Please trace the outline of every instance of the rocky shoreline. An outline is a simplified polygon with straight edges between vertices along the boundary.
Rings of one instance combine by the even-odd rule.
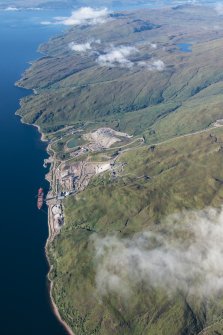
[[[53,239],[55,236],[55,232],[53,232],[53,225],[52,218],[50,214],[51,206],[50,204],[47,204],[48,210],[48,237],[46,241],[45,248],[45,253],[47,261],[49,265],[49,271],[47,277],[47,278],[49,282],[49,294],[50,302],[53,312],[59,321],[63,326],[66,330],[69,335],[74,335],[73,331],[72,330],[69,326],[61,317],[57,306],[54,301],[52,292],[53,288],[53,282],[50,278],[49,275],[52,269],[52,265],[49,258],[48,251],[48,247],[50,243],[52,243]],[[23,121],[21,117],[18,112],[17,110],[15,114],[16,115],[20,117],[21,124],[22,123],[37,128],[38,131],[41,136],[40,140],[45,143],[48,142],[45,137],[43,133],[41,131],[39,126],[34,124],[29,124]],[[51,157],[49,153],[48,147],[47,145],[46,150],[46,151],[49,155],[48,162],[50,165],[50,167],[49,171],[46,175],[45,180],[47,180],[51,185],[51,181],[49,177],[48,177],[50,173],[53,173],[52,168],[53,160],[53,158]],[[47,197],[51,194],[48,192],[46,196]],[[50,164],[49,161],[52,158],[52,162]],[[16,86],[18,86],[19,88],[19,86],[16,82]]]
[[[50,220],[49,213],[49,208],[48,210],[48,226],[49,234],[45,247],[45,252],[48,263],[50,267],[47,278],[48,278],[49,284],[49,293],[50,301],[53,312],[59,321],[63,326],[66,330],[69,335],[75,335],[72,330],[69,326],[62,318],[60,314],[57,306],[54,300],[52,292],[53,290],[53,282],[50,278],[49,275],[52,269],[52,264],[50,264],[50,262],[47,249],[48,248],[48,244],[52,242],[50,238],[51,238],[51,230],[49,220]]]

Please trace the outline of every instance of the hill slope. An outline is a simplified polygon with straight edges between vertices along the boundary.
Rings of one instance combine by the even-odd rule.
[[[223,73],[221,61],[223,23],[216,11],[199,6],[179,6],[172,9],[147,10],[119,13],[107,17],[103,24],[75,27],[41,47],[44,57],[31,65],[17,85],[36,90],[34,94],[23,99],[18,113],[24,122],[37,125],[49,142],[48,151],[51,156],[51,170],[48,176],[51,186],[48,202],[51,232],[48,254],[52,268],[49,276],[53,283],[52,294],[61,316],[77,335],[86,334],[182,335],[223,333],[222,314],[222,300],[221,235],[221,209],[223,194],[223,170],[222,85]],[[180,49],[182,43],[192,44],[191,52]]]

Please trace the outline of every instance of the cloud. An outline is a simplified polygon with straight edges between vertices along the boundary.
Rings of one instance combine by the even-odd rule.
[[[75,26],[92,25],[101,24],[106,22],[109,16],[109,12],[107,8],[100,9],[96,9],[89,7],[83,7],[75,11],[73,11],[70,17],[55,17],[54,19],[54,23],[70,26],[74,25]]]
[[[105,54],[99,56],[97,60],[98,63],[102,66],[107,66],[112,67],[116,66],[127,67],[129,68],[135,65],[134,64],[130,59],[129,61],[128,57],[135,54],[139,51],[135,47],[127,46],[120,46],[118,47],[112,47],[112,49]]]
[[[73,51],[80,52],[82,53],[92,49],[91,43],[89,42],[87,42],[83,44],[76,44],[73,42],[72,41],[69,45],[69,48]]]
[[[163,71],[165,69],[165,65],[163,61],[161,60],[155,60],[148,66],[152,69],[151,70]]]
[[[85,43],[80,44],[76,43],[73,42],[69,43],[69,48],[73,51],[79,52],[80,53],[84,53],[90,50],[92,50],[92,44],[99,44],[102,42],[99,40],[92,39],[94,40],[91,40]]]
[[[42,11],[43,9],[44,8],[34,7],[21,7],[9,6],[4,9],[2,10],[12,12],[19,11]],[[3,9],[0,9],[1,10]]]
[[[44,25],[51,25],[53,23],[49,21],[41,21],[41,24]]]
[[[137,65],[141,67],[143,67],[149,70],[150,71],[163,71],[165,69],[165,65],[163,61],[161,60],[153,60],[151,61],[143,61],[137,62]]]
[[[102,296],[112,293],[116,293],[125,298],[130,297],[138,287],[142,286],[155,289],[163,289],[168,295],[172,295],[180,291],[186,294],[190,294],[205,297],[210,297],[223,293],[223,209],[219,210],[210,208],[202,211],[194,212],[184,212],[180,214],[171,216],[159,225],[156,232],[146,231],[135,235],[131,238],[125,238],[121,239],[116,236],[109,236],[102,238],[95,234],[91,237],[94,246],[96,273],[95,279],[98,293]]]
[[[101,54],[98,58],[97,61],[100,66],[104,66],[113,67],[117,66],[122,67],[128,68],[137,67],[141,67],[145,68],[150,71],[162,71],[165,69],[165,65],[163,61],[161,60],[157,60],[153,59],[148,61],[135,61],[131,60],[131,56],[135,55],[140,52],[136,47],[128,46],[122,46],[116,47],[112,46],[105,54]],[[155,48],[157,47],[154,43],[153,47],[151,44],[151,47]]]
[[[146,46],[148,46],[152,49],[157,49],[157,44],[155,43],[153,43],[145,41],[146,42],[141,43],[140,41],[139,45]]]
[[[157,44],[156,43],[152,43],[150,44],[151,48],[156,49],[157,49]]]
[[[5,7],[5,11],[17,11],[20,9],[16,7],[12,7],[10,6],[6,8]]]
[[[38,7],[30,7],[28,8],[27,9],[27,10],[34,11],[42,11],[45,9]]]
[[[223,4],[219,3],[217,3],[215,7],[215,11],[216,10],[218,15],[223,15]]]

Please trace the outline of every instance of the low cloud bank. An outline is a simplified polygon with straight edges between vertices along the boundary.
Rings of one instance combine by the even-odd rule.
[[[95,40],[93,39],[85,43],[80,44],[73,42],[69,43],[69,48],[73,51],[81,53],[84,53],[90,50],[92,50],[92,45],[95,44],[99,44],[102,42],[99,40]]]
[[[161,60],[157,60],[153,59],[148,61],[134,61],[130,59],[132,55],[133,56],[140,52],[136,47],[128,46],[120,46],[118,47],[113,47],[108,51],[104,54],[99,56],[97,60],[98,64],[102,66],[114,67],[116,66],[128,68],[131,68],[135,66],[139,67],[143,67],[149,70],[150,71],[163,71],[165,67],[165,63]]]
[[[18,11],[19,9],[20,8],[9,6],[6,8],[5,7],[5,11]]]
[[[162,289],[170,295],[180,291],[186,294],[191,294],[206,297],[218,294],[223,293],[223,210],[207,209],[207,210],[195,212],[184,212],[179,215],[174,215],[167,218],[159,227],[159,231],[155,232],[147,231],[129,238],[121,239],[115,236],[109,236],[102,238],[95,234],[92,238],[94,245],[96,268],[96,284],[99,295],[104,296],[110,293],[116,293],[124,297],[130,297],[134,291],[134,287],[142,284],[149,288]]]
[[[218,15],[223,15],[223,4],[222,3],[218,3],[215,5],[215,9]]]
[[[40,11],[44,9],[37,7],[31,7],[25,8],[27,7],[21,7],[9,6],[4,9],[2,10],[12,12],[19,11]],[[3,9],[0,9],[1,10]]]
[[[109,17],[109,12],[107,8],[97,9],[96,9],[89,7],[83,7],[79,9],[74,11],[72,11],[71,17],[55,17],[54,20],[53,24],[62,24],[68,26],[76,26],[93,25],[105,23]]]
[[[156,49],[157,49],[157,44],[155,43],[150,43],[151,48]]]
[[[116,66],[126,67],[130,67],[134,66],[134,63],[128,59],[128,57],[137,53],[138,51],[135,47],[125,46],[122,46],[118,47],[114,47],[109,51],[105,54],[99,56],[97,62],[102,66],[107,66],[111,67]]]
[[[149,70],[150,71],[163,71],[165,69],[165,65],[163,61],[161,60],[154,60],[150,61],[141,61],[137,63],[138,66],[143,67]]]

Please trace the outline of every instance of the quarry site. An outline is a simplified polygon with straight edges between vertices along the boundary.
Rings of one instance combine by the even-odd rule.
[[[60,161],[54,157],[45,160],[44,165],[51,164],[50,170],[46,177],[46,178],[50,183],[51,187],[46,199],[48,207],[49,215],[50,239],[51,241],[59,232],[64,223],[64,217],[62,201],[68,196],[75,195],[85,189],[93,177],[102,173],[108,172],[110,174],[110,178],[116,178],[119,174],[123,172],[125,164],[117,162],[119,155],[127,150],[132,150],[128,146],[133,144],[137,144],[141,145],[144,142],[142,138],[135,139],[126,133],[119,132],[109,128],[100,128],[94,131],[82,134],[85,144],[76,148],[71,149],[64,148],[70,152],[70,158],[64,161]],[[103,156],[108,159],[101,161],[92,161],[84,156],[87,153],[103,153],[112,148],[116,154]],[[53,140],[50,143],[63,139],[61,135],[59,139]],[[69,128],[69,134],[74,134],[73,130]],[[48,152],[51,148],[51,144],[49,144]],[[127,143],[122,141],[127,139]],[[68,135],[65,132],[64,137]]]

